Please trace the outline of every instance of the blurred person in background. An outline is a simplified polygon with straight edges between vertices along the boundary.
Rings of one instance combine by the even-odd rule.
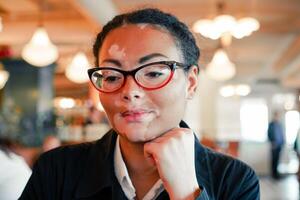
[[[42,147],[42,152],[45,152],[51,150],[60,146],[61,146],[61,142],[59,138],[53,135],[50,135],[46,136],[43,142]]]
[[[0,200],[16,200],[21,194],[31,174],[31,170],[23,158],[15,153],[13,150],[13,146],[14,146],[13,142],[9,139],[1,136],[0,139]]]
[[[91,124],[108,124],[108,122],[106,118],[105,113],[99,110],[94,106],[90,106],[88,116],[85,123],[86,125]]]
[[[271,164],[270,162],[271,170],[271,174],[274,179],[279,179],[280,177],[279,170],[278,172],[278,167],[280,159],[280,154],[284,144],[284,132],[283,127],[280,121],[280,116],[278,112],[274,112],[272,121],[269,123],[268,128],[268,140],[270,141],[271,145]]]
[[[228,156],[213,151],[200,144],[192,129],[182,120],[189,100],[194,97],[198,83],[198,61],[200,54],[195,39],[187,26],[172,15],[156,9],[148,8],[119,15],[106,24],[98,35],[94,47],[94,54],[96,61],[96,67],[88,70],[90,80],[98,91],[99,98],[106,113],[112,129],[100,139],[94,142],[61,147],[43,154],[34,166],[33,173],[20,199],[24,200],[35,199],[47,200],[60,199],[95,199],[166,200],[190,200],[194,199],[203,200],[259,200],[259,183],[255,172],[243,162]]]

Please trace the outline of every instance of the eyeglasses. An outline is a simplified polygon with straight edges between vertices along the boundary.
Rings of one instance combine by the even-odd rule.
[[[134,78],[135,82],[141,87],[147,90],[153,90],[161,88],[168,84],[172,78],[175,70],[180,67],[186,70],[187,66],[181,63],[174,61],[161,61],[159,62],[155,62],[146,64],[139,67],[133,70],[129,71],[124,71],[120,69],[109,67],[98,67],[90,69],[88,71],[89,78],[96,89],[101,92],[108,93],[114,92],[121,88],[125,84],[127,75],[131,75]]]

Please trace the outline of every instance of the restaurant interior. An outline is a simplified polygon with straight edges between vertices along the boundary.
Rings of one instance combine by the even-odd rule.
[[[109,130],[110,126],[98,98],[98,93],[89,82],[87,70],[95,66],[92,49],[96,35],[107,22],[118,14],[139,8],[154,7],[173,14],[187,24],[194,35],[201,50],[200,63],[199,84],[195,98],[189,102],[184,120],[190,125],[197,135],[201,143],[215,150],[240,159],[252,167],[260,178],[261,199],[299,199],[298,169],[300,152],[294,149],[300,126],[300,1],[296,0],[159,0],[4,0],[0,0],[0,137],[8,137],[16,142],[15,151],[22,156],[31,168],[40,153],[43,143],[47,137],[54,136],[59,139],[62,145],[66,145],[92,141],[99,139]],[[272,118],[274,112],[279,113],[284,130],[285,144],[280,156],[279,170],[283,177],[279,180],[275,180],[270,177],[270,143],[268,139],[268,125]]]

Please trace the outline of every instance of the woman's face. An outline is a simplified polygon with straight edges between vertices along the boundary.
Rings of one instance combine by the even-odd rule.
[[[112,93],[99,93],[100,100],[109,119],[111,125],[116,132],[123,138],[131,142],[146,142],[156,138],[178,125],[183,116],[186,107],[187,99],[192,97],[196,88],[197,82],[197,70],[194,66],[187,76],[182,69],[176,69],[172,79],[165,87],[155,90],[146,90],[137,85],[132,76],[128,76],[124,86],[118,90]],[[183,62],[181,53],[177,48],[173,38],[170,34],[160,28],[145,24],[139,25],[126,25],[118,28],[109,33],[105,39],[99,54],[99,66],[108,66],[121,69],[126,71],[134,69],[144,64],[160,61],[172,61]]]

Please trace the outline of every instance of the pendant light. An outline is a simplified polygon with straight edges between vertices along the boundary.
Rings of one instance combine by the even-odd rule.
[[[0,16],[0,33],[3,29],[2,18]]]
[[[225,81],[231,79],[236,73],[235,64],[230,61],[228,57],[228,56],[223,48],[224,47],[220,47],[215,53],[212,59],[212,60],[207,66],[206,72],[209,77],[217,81]]]
[[[205,37],[215,40],[221,38],[224,34],[228,34],[235,37],[237,39],[241,39],[244,37],[251,35],[252,33],[253,32],[258,30],[260,26],[259,21],[252,17],[247,17],[239,19],[237,19],[231,15],[223,14],[224,3],[222,2],[221,2],[217,4],[218,10],[218,14],[220,14],[213,19],[203,19],[199,20],[194,23],[193,28],[194,32],[199,33]]]
[[[71,81],[80,84],[85,83],[89,81],[89,78],[87,74],[87,70],[89,69],[90,65],[86,56],[81,50],[80,52],[76,53],[76,54],[69,65],[67,67],[65,73],[66,77]]]
[[[38,67],[44,67],[49,65],[53,63],[57,60],[58,56],[58,50],[56,46],[50,40],[46,30],[43,25],[42,14],[42,10],[40,14],[39,24],[40,24],[36,30],[35,31],[31,39],[24,47],[21,54],[22,58],[27,62],[32,65]]]
[[[0,89],[2,89],[5,85],[9,77],[9,72],[4,69],[4,65],[0,62]]]
[[[241,84],[233,85],[235,84],[231,84],[229,85],[225,85],[221,87],[219,91],[221,96],[225,97],[240,96],[247,96],[251,91],[251,87],[247,84]]]

